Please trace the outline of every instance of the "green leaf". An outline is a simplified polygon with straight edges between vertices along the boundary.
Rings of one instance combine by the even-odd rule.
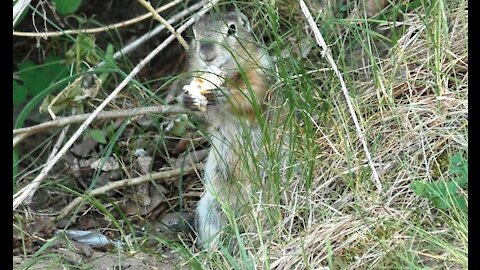
[[[54,57],[50,55],[51,56],[47,56],[45,63],[39,65],[35,65],[32,61],[28,60],[18,65],[20,78],[24,81],[24,86],[28,89],[28,94],[35,96],[39,94],[54,82],[64,78],[68,76],[67,68],[62,62],[59,58]]]
[[[83,0],[53,0],[54,4],[55,2],[56,11],[62,15],[67,15],[73,13],[77,11],[82,1]]]
[[[89,35],[79,34],[75,42],[65,54],[65,59],[68,64],[85,61],[92,65],[98,63],[99,59],[95,52],[96,45],[94,36]],[[75,63],[78,65],[81,63]]]
[[[108,143],[107,142],[105,136],[101,130],[95,129],[91,129],[88,131],[88,135],[93,138],[93,139],[99,143],[104,144]]]
[[[445,201],[442,197],[438,197],[432,196],[430,199],[434,205],[438,208],[443,210],[448,209],[450,205],[446,199]]]
[[[170,131],[173,135],[179,136],[185,133],[188,123],[189,125],[188,118],[184,115],[180,115],[180,116],[172,122],[173,126]]]
[[[459,187],[464,189],[467,188],[468,180],[468,173],[467,175],[463,175],[458,177],[454,177],[452,181],[454,181]]]
[[[457,153],[450,158],[450,162],[448,170],[449,170],[450,174],[454,175],[458,175],[459,176],[452,179],[462,188],[464,188],[467,186],[468,182],[468,164],[464,158],[462,157],[461,153]]]
[[[16,106],[20,105],[23,101],[25,101],[28,91],[26,87],[23,85],[19,85],[16,80],[13,80],[13,105]]]
[[[460,154],[458,153],[456,154],[450,158],[449,171],[450,173],[454,174],[458,174],[463,172],[462,162],[462,158]]]
[[[411,183],[410,188],[419,196],[429,199],[433,205],[440,209],[446,209],[456,207],[463,210],[467,210],[467,204],[466,199],[460,191],[461,190],[466,188],[468,184],[468,163],[461,153],[458,153],[450,157],[448,171],[454,177],[451,177],[451,181],[439,181],[431,183],[427,183],[416,180]]]
[[[75,62],[76,58],[75,60],[75,50],[72,49],[68,50],[65,54],[65,62],[69,65]]]
[[[114,50],[113,45],[109,43],[107,46],[105,53],[105,60],[111,63],[115,63],[115,60],[113,56],[114,54]]]
[[[96,46],[94,36],[88,35],[86,36],[82,36],[80,45],[81,47],[81,54],[84,59],[89,63],[91,64],[95,64],[99,62],[99,58],[98,57],[95,53],[94,51]]]
[[[111,65],[113,65],[115,64],[115,60],[113,56],[114,54],[114,49],[113,45],[109,43],[105,51],[105,56],[104,54],[105,59],[104,60]],[[105,72],[107,73],[103,73],[98,76],[101,85],[102,84],[108,79],[108,78],[110,74],[111,73]]]
[[[432,183],[426,183],[416,180],[410,186],[413,191],[419,196],[430,200],[434,206],[440,209],[447,209],[453,207],[457,207],[463,210],[467,210],[465,198],[457,193],[459,187],[456,181],[451,181],[440,181]]]
[[[426,193],[426,184],[420,181],[416,180],[411,183],[410,188],[418,195],[424,197]]]
[[[467,210],[467,207],[466,198],[462,196],[455,196],[454,199],[454,204],[458,206],[459,208],[463,210]]]

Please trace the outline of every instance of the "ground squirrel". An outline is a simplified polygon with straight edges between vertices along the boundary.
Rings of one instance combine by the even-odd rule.
[[[246,16],[239,11],[220,14],[207,14],[200,18],[193,26],[194,37],[189,56],[189,70],[195,78],[190,85],[184,87],[185,91],[181,99],[185,106],[193,110],[203,112],[210,126],[208,131],[211,147],[206,163],[203,180],[205,191],[198,204],[196,212],[196,226],[200,242],[207,248],[217,247],[219,232],[228,224],[227,217],[224,213],[225,208],[230,208],[237,219],[242,215],[241,209],[245,206],[248,192],[255,192],[246,179],[255,165],[251,162],[258,162],[255,157],[247,159],[240,153],[247,148],[253,153],[264,151],[262,144],[262,131],[257,121],[258,116],[264,111],[269,79],[265,71],[271,67],[269,55],[256,43]],[[202,89],[201,82],[209,81],[209,85]],[[203,95],[205,102],[198,99]],[[200,89],[194,88],[197,82]]]

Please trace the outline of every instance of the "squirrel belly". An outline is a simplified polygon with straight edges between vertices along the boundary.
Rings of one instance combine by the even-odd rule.
[[[246,157],[240,153],[242,147],[248,142],[250,147],[257,148],[258,143],[250,144],[254,141],[258,142],[260,134],[259,130],[256,126],[244,131],[239,128],[240,123],[237,118],[231,121],[227,121],[218,128],[212,127],[209,132],[209,137],[211,144],[211,149],[209,153],[205,167],[203,180],[205,188],[205,191],[198,204],[197,209],[197,230],[201,242],[212,248],[216,246],[220,236],[219,232],[226,227],[228,223],[224,211],[231,211],[237,217],[242,215],[242,207],[247,204],[247,196],[250,191],[249,183],[246,178],[247,174],[243,173],[247,168],[246,163],[250,163]],[[252,149],[255,151],[261,150],[259,149]]]

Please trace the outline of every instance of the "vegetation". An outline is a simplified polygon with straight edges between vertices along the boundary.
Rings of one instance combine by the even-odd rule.
[[[252,217],[260,210],[266,213],[267,220],[254,219],[259,234],[244,233],[227,208],[232,225],[229,231],[235,240],[212,253],[195,247],[195,238],[187,233],[171,233],[163,223],[185,225],[202,191],[200,166],[191,167],[205,158],[208,145],[202,120],[177,108],[167,112],[106,118],[94,122],[55,165],[31,196],[13,211],[14,266],[19,269],[69,268],[82,269],[113,265],[175,269],[342,269],[468,269],[468,4],[466,0],[354,1],[305,1],[345,82],[360,129],[356,127],[339,79],[316,41],[297,0],[275,1],[220,1],[214,9],[220,11],[235,6],[250,17],[256,37],[276,60],[271,91],[282,96],[289,116],[279,127],[290,136],[290,171],[285,178],[277,167],[278,147],[265,133],[264,141],[269,147],[267,164],[261,164],[270,174],[265,196],[251,193]],[[14,65],[13,88],[14,122],[13,183],[14,194],[29,184],[52,158],[51,154],[68,140],[83,121],[32,131],[20,129],[50,121],[54,118],[93,112],[127,76],[136,64],[171,34],[165,30],[130,53],[114,55],[123,47],[159,25],[155,19],[130,22],[124,26],[108,28],[104,26],[133,18],[149,12],[138,2],[121,5],[116,1],[104,1],[100,5],[78,0],[78,10],[53,4],[61,1],[32,1],[14,29]],[[170,105],[177,82],[186,76],[182,71],[187,53],[176,40],[148,63],[106,107],[103,111],[123,111],[144,107]],[[92,232],[122,243],[118,249],[112,244],[99,248],[66,240],[60,229]],[[171,2],[171,8],[159,12],[167,20],[193,5],[188,1],[151,1],[155,9]],[[116,182],[174,168],[180,170],[167,176],[99,190]],[[89,29],[105,27],[97,33],[54,33],[42,40],[42,32],[66,29]],[[252,169],[251,183],[262,183],[256,168]],[[367,151],[380,180],[381,190],[376,184]],[[171,25],[177,30],[188,17]],[[186,213],[181,219],[171,213]],[[365,137],[367,149],[362,145],[361,136]],[[189,39],[192,35],[187,31],[182,37]],[[245,156],[257,154],[245,149]]]

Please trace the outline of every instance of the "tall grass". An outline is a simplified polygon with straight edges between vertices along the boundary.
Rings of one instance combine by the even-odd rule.
[[[413,194],[409,186],[412,180],[446,181],[432,176],[433,165],[442,153],[450,157],[459,150],[466,151],[466,106],[467,86],[462,78],[467,75],[467,50],[460,46],[466,38],[465,5],[462,1],[447,5],[440,1],[434,2],[415,1],[408,3],[393,4],[373,18],[366,18],[361,12],[354,18],[340,17],[339,11],[326,9],[318,14],[318,22],[347,83],[352,98],[384,187],[381,196],[377,197],[369,168],[336,79],[321,55],[312,38],[304,29],[304,20],[298,12],[288,19],[289,7],[298,8],[294,2],[286,1],[275,5],[255,2],[252,13],[263,19],[258,25],[267,26],[268,49],[277,59],[275,74],[279,87],[274,90],[283,96],[290,115],[294,116],[288,132],[293,135],[290,146],[296,157],[289,163],[302,169],[293,178],[283,179],[281,174],[268,174],[274,193],[281,194],[281,199],[273,202],[281,215],[273,215],[267,228],[259,229],[261,236],[243,236],[261,239],[261,245],[257,242],[247,251],[254,254],[255,268],[295,269],[316,268],[323,266],[342,269],[351,268],[467,267],[467,220],[465,211],[456,207],[446,214]],[[301,58],[298,51],[309,46],[313,48],[306,59]],[[230,268],[215,262],[210,268]],[[354,7],[345,5],[337,8],[351,11]],[[272,161],[279,158],[270,152]],[[237,261],[245,260],[244,256],[238,256]],[[455,232],[453,237],[446,231]],[[268,210],[273,205],[264,205]]]

